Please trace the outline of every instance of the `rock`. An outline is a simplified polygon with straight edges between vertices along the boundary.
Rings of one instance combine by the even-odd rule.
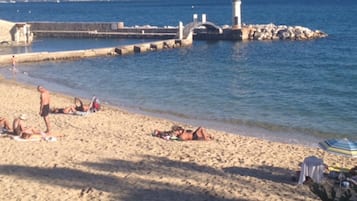
[[[277,39],[284,40],[308,40],[322,38],[329,36],[327,34],[319,30],[313,31],[308,28],[300,26],[291,26],[281,25],[277,26],[271,23],[270,24],[262,25],[247,25],[245,26],[249,28],[248,37],[246,37],[250,40],[279,40]]]

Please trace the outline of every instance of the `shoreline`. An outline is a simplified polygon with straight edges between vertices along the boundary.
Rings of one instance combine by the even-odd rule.
[[[177,124],[189,129],[196,127],[161,118],[134,113],[118,107],[103,104],[103,110],[84,116],[58,114],[50,116],[54,133],[66,135],[56,142],[18,142],[4,137],[0,138],[0,150],[2,154],[0,161],[0,199],[45,200],[49,197],[58,200],[197,200],[209,199],[226,201],[233,200],[319,200],[305,185],[298,185],[290,178],[299,168],[299,164],[306,157],[313,155],[323,158],[325,163],[331,166],[341,166],[350,167],[357,163],[357,159],[333,155],[320,149],[293,144],[274,142],[254,137],[248,137],[211,129],[207,129],[216,139],[212,141],[168,141],[151,136],[154,129],[169,130],[172,125]],[[44,123],[38,114],[39,94],[36,90],[36,86],[26,85],[0,77],[0,86],[2,109],[1,115],[12,121],[15,115],[26,113],[31,117],[26,123],[44,129]],[[51,92],[51,106],[62,107],[73,103],[72,96]],[[85,104],[90,100],[84,100]]]
[[[255,128],[245,125],[233,126],[235,125],[220,122],[218,123],[213,120],[200,120],[192,118],[186,117],[180,117],[172,115],[165,113],[160,113],[154,112],[140,108],[135,108],[115,106],[113,107],[118,107],[133,113],[136,113],[157,118],[167,119],[181,124],[185,124],[198,127],[199,126],[203,126],[207,128],[224,132],[230,133],[234,135],[242,135],[248,137],[252,137],[274,142],[292,144],[311,147],[312,148],[318,148],[318,142],[323,141],[324,139],[313,136],[303,133],[279,131],[272,131],[262,128]]]
[[[238,135],[243,135],[249,137],[255,137],[266,140],[275,142],[292,144],[296,144],[300,145],[307,146],[314,148],[318,147],[318,143],[326,138],[320,138],[316,136],[311,136],[308,134],[296,131],[280,130],[276,130],[272,131],[264,128],[254,127],[250,127],[249,125],[245,125],[239,124],[238,126],[231,124],[219,121],[210,120],[206,120],[191,118],[188,116],[181,117],[177,115],[139,107],[124,105],[116,104],[109,101],[102,99],[97,93],[96,95],[100,101],[107,104],[117,108],[122,109],[131,113],[139,114],[152,117],[165,119],[179,123],[199,127],[197,126],[201,126],[224,132],[232,133]],[[93,94],[86,92],[80,92],[80,94],[75,95],[76,91],[66,86],[55,83],[42,80],[37,80],[36,78],[32,78],[28,79],[28,74],[21,74],[17,76],[17,79],[22,79],[19,83],[31,85],[37,81],[41,82],[41,85],[50,86],[49,88],[55,88],[58,94],[65,94],[65,96],[77,96],[83,99],[87,99],[88,103],[90,98]],[[7,77],[4,79],[9,79],[7,74]]]

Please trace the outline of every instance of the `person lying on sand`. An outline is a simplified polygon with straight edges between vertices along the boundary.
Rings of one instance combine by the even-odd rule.
[[[74,100],[74,104],[75,105],[62,108],[55,108],[51,109],[51,113],[55,113],[70,114],[74,113],[78,111],[79,112],[86,112],[90,110],[92,106],[92,103],[87,104],[83,104],[83,103],[79,98],[75,97]]]
[[[12,132],[10,125],[7,119],[3,117],[0,117],[0,133],[4,132],[4,133],[8,132]]]
[[[77,111],[74,109],[74,106],[67,106],[69,107],[59,108],[53,108],[51,109],[51,113],[60,114],[71,114]]]
[[[26,121],[28,117],[27,116],[26,114],[21,114],[19,117],[14,119],[13,124],[13,131],[14,135],[20,136],[22,138],[27,139],[39,137],[42,137],[42,135],[41,131],[35,128],[31,127],[26,127],[24,121]]]
[[[75,106],[74,107],[75,111],[86,112],[90,109],[91,105],[91,103],[90,103],[87,105],[83,104],[83,103],[79,98],[75,97],[74,102]]]
[[[173,137],[177,137],[179,139],[184,141],[191,140],[213,140],[213,137],[202,127],[198,127],[195,131],[191,130],[187,130],[179,126],[173,126],[171,130],[172,131],[163,131],[155,130],[153,135],[159,137],[164,138],[167,136]]]

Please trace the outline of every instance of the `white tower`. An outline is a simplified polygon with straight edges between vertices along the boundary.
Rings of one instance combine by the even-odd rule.
[[[239,28],[240,30],[241,26],[241,0],[232,0],[232,9],[233,23],[232,27],[235,28]]]

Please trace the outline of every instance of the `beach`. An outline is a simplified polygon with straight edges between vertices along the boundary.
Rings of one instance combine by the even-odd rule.
[[[357,159],[333,155],[318,148],[270,141],[252,137],[248,137],[216,130],[207,129],[214,137],[214,141],[169,141],[152,136],[154,129],[170,130],[171,126],[176,124],[189,129],[195,129],[194,127],[163,119],[132,113],[122,109],[108,105],[102,105],[101,111],[83,116],[63,114],[49,114],[52,125],[52,133],[63,135],[54,142],[39,141],[35,142],[20,142],[4,136],[0,140],[1,160],[0,171],[0,200],[157,200],[301,200],[320,200],[304,185],[298,185],[291,178],[299,168],[299,164],[306,157],[313,155],[322,158],[327,165],[350,167],[357,164]],[[15,81],[2,78],[0,86],[1,116],[11,120],[25,112],[29,117],[25,124],[45,130],[44,120],[39,116],[39,94],[34,86],[21,84]],[[73,97],[51,92],[51,107],[65,107],[73,104]]]

